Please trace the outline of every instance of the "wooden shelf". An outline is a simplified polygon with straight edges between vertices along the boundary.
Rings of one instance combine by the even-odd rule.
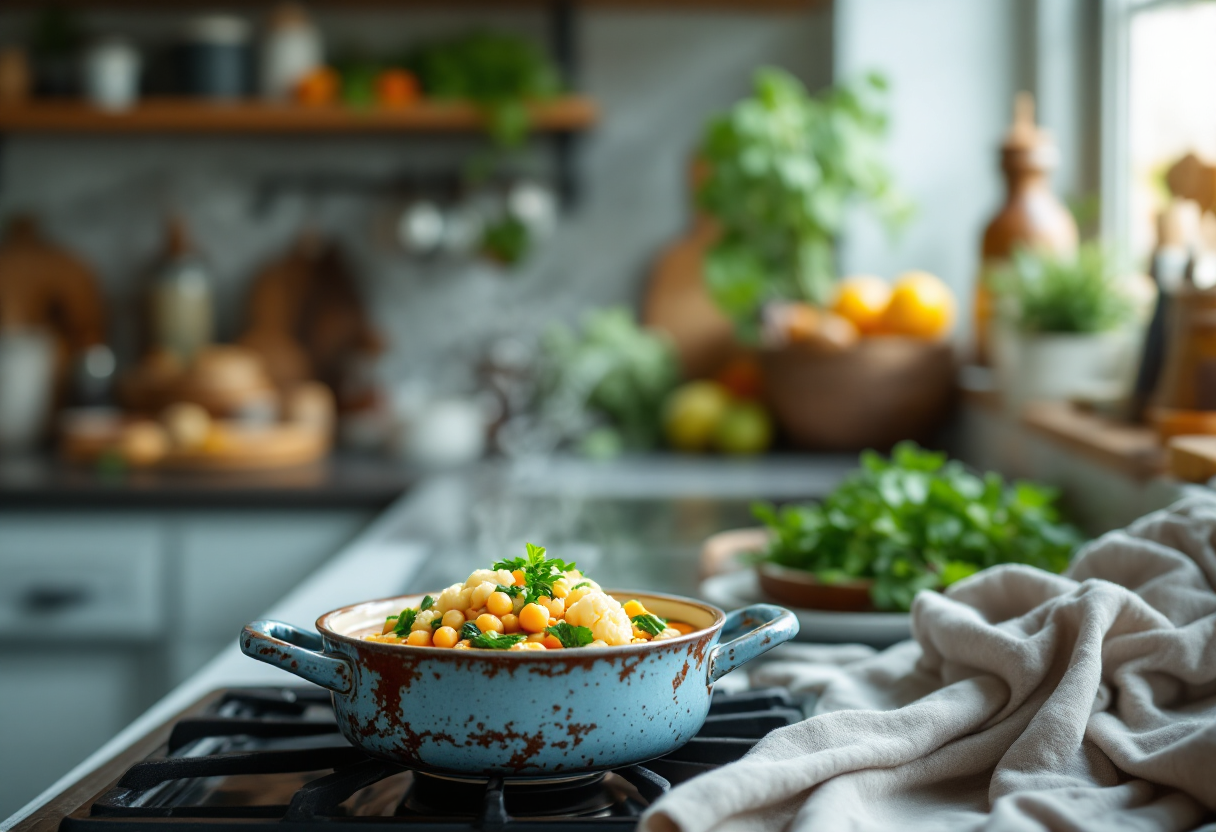
[[[463,102],[425,101],[400,109],[329,106],[276,105],[254,100],[227,102],[211,102],[182,98],[149,98],[127,111],[112,114],[80,101],[42,101],[0,106],[0,132],[11,133],[99,134],[166,133],[238,133],[261,134],[320,133],[342,134],[412,132],[427,133],[473,132],[484,127],[484,117],[475,105]],[[588,129],[598,121],[599,109],[591,99],[580,96],[569,96],[531,105],[534,129],[544,132],[574,132]]]
[[[1037,402],[1026,406],[1022,413],[1022,423],[1027,427],[1051,438],[1080,454],[1139,480],[1144,480],[1163,473],[1166,468],[1166,453],[1155,431],[1148,427],[1117,422],[1096,414],[1085,412],[1068,403]]]

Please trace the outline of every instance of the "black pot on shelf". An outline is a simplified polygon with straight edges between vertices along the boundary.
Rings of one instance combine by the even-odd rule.
[[[243,18],[227,15],[208,15],[191,20],[185,35],[177,50],[178,75],[180,92],[190,96],[219,100],[239,99],[251,95],[254,59],[250,25]]]

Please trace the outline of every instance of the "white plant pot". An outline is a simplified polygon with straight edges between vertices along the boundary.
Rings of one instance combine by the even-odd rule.
[[[1032,401],[1063,401],[1077,398],[1114,399],[1126,394],[1133,375],[1137,340],[1135,331],[1125,330],[1096,334],[1028,334],[1004,328],[994,334],[994,355],[998,378],[1007,407],[1016,414]]]

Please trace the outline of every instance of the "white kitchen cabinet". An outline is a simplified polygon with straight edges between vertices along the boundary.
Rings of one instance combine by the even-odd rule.
[[[8,816],[106,741],[152,703],[235,639],[241,625],[273,604],[356,535],[375,513],[365,509],[250,510],[78,510],[0,511],[0,773],[0,819]]]
[[[53,650],[17,650],[0,648],[0,788],[0,819],[6,818],[106,742],[150,704],[148,695],[141,690],[140,657],[137,652],[96,645],[83,630],[76,645]]]
[[[176,530],[179,593],[173,612],[174,683],[195,671],[201,658],[205,660],[236,639],[241,627],[294,587],[357,534],[372,516],[359,511],[325,510],[307,512],[212,512],[183,519]]]

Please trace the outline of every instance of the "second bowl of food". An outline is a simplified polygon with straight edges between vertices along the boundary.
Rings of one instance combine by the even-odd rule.
[[[243,652],[331,690],[340,731],[353,744],[372,754],[420,770],[477,776],[533,776],[594,771],[638,763],[668,753],[689,740],[704,724],[714,680],[797,634],[798,620],[783,608],[761,603],[726,614],[716,607],[690,599],[652,593],[605,590],[570,563],[546,557],[545,549],[529,545],[527,556],[498,562],[439,592],[369,601],[325,613],[316,622],[317,635],[280,622],[258,620],[246,626],[240,641]],[[723,632],[736,636],[721,643]]]

